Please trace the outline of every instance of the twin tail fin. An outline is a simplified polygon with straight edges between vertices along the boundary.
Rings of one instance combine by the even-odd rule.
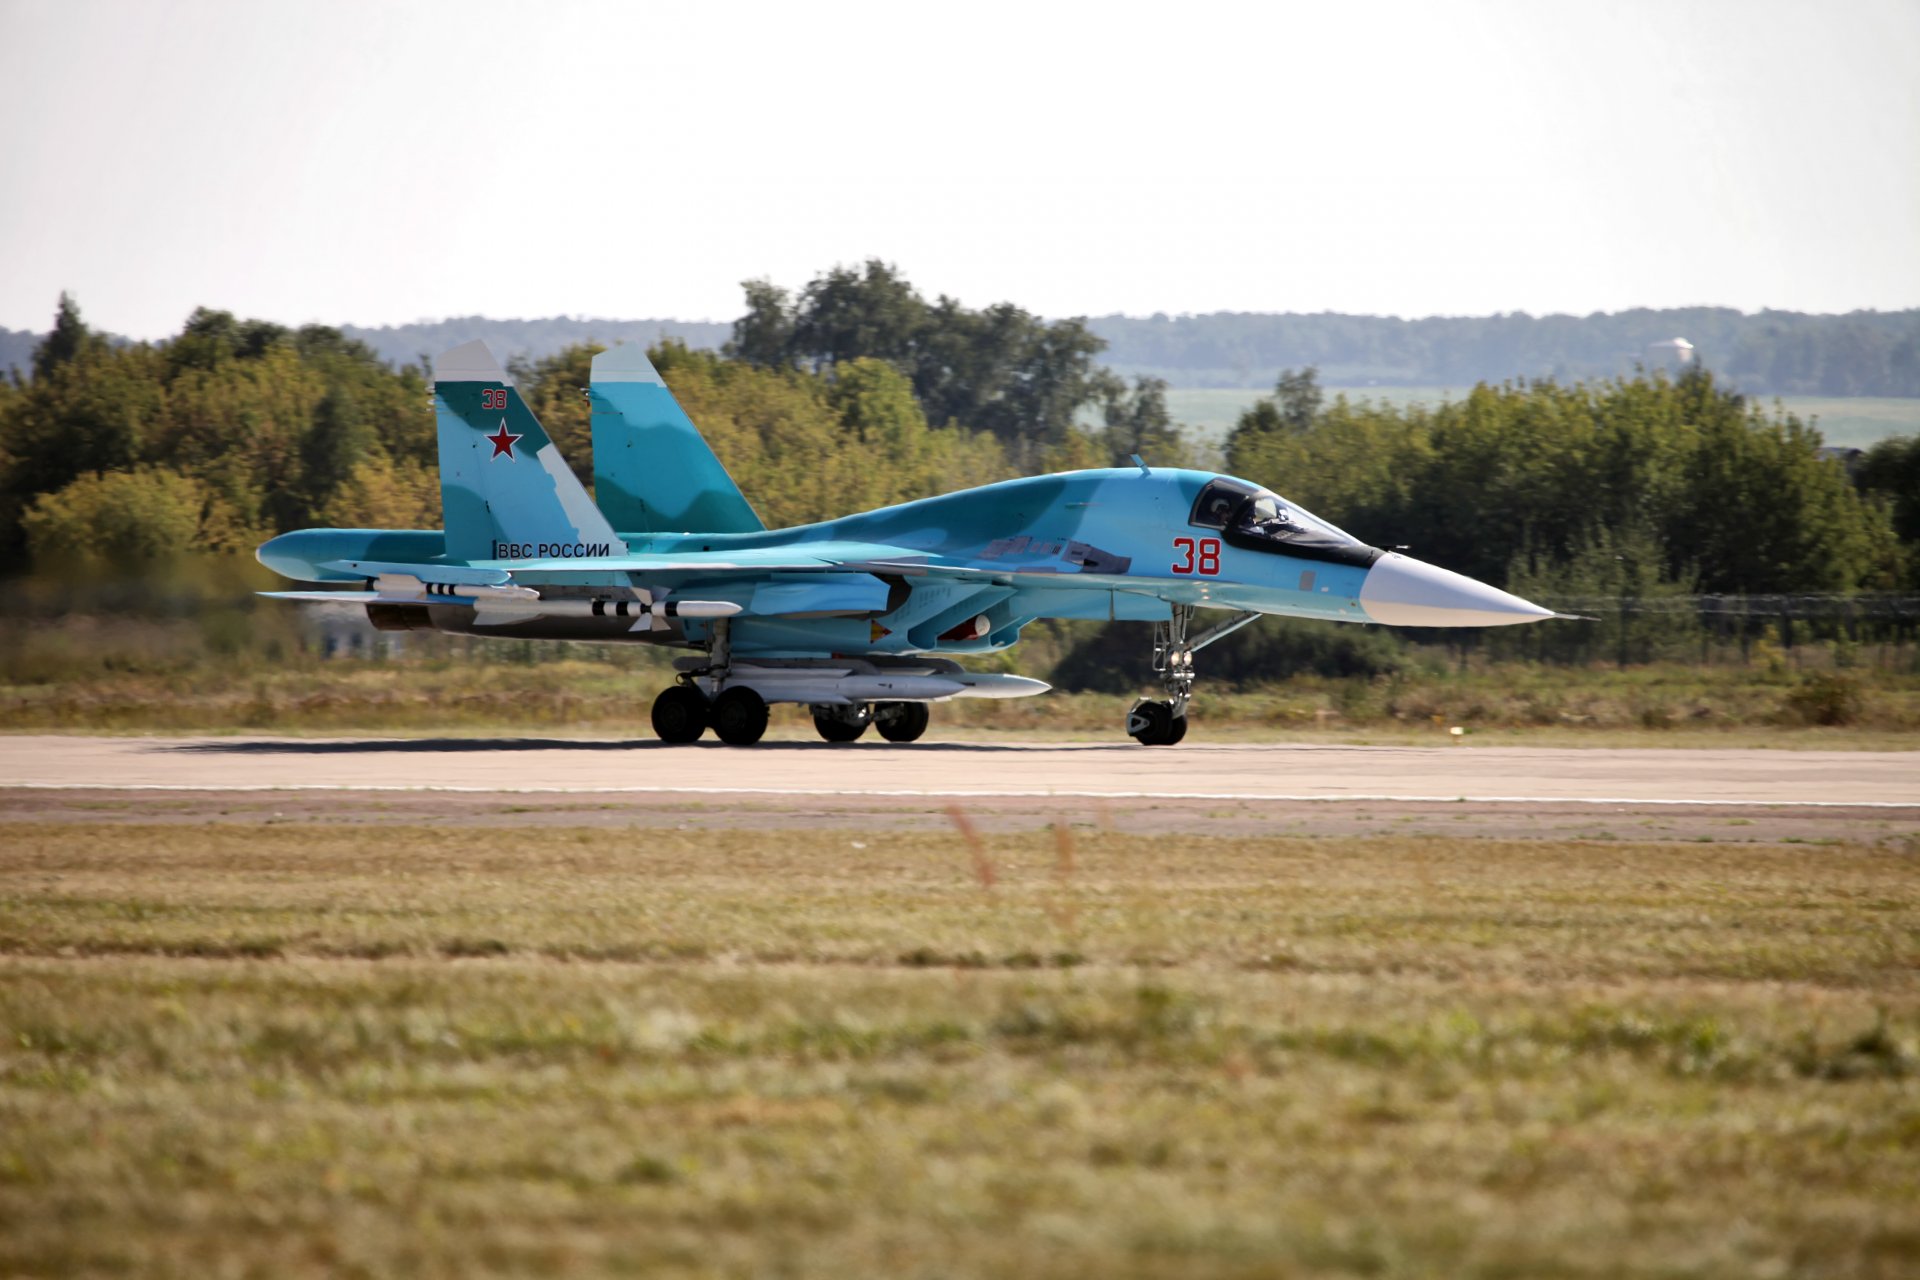
[[[559,559],[626,555],[628,547],[567,466],[502,367],[483,342],[474,341],[445,352],[434,363],[439,458],[447,557],[453,560]]]
[[[641,347],[630,343],[603,352],[593,359],[590,389],[595,493],[600,506],[617,529],[629,532],[749,533],[766,527],[679,404]]]

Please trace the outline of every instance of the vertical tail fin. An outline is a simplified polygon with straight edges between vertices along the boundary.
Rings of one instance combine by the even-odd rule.
[[[626,554],[626,547],[568,467],[490,350],[477,340],[446,352],[434,362],[439,455],[447,555],[460,560],[547,558]]]
[[[630,343],[601,353],[592,360],[591,395],[595,494],[601,508],[617,529],[629,532],[758,532],[765,528],[715,454],[673,396],[641,347]]]

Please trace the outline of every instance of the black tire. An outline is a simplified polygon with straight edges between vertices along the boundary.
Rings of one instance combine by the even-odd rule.
[[[854,742],[864,735],[868,726],[866,721],[852,722],[835,715],[822,713],[816,710],[813,714],[813,723],[820,737],[827,742],[839,744]]]
[[[930,725],[930,706],[921,702],[887,702],[876,704],[873,715],[873,721],[881,736],[891,743],[908,743],[918,740]]]
[[[1170,702],[1143,700],[1130,709],[1126,725],[1127,733],[1143,746],[1172,745],[1174,719]]]
[[[697,741],[708,727],[710,710],[707,698],[696,689],[681,684],[665,689],[656,699],[651,710],[652,727],[661,741],[673,744],[685,744]]]
[[[1166,745],[1177,745],[1185,738],[1190,721],[1186,715],[1173,716],[1170,733]]]
[[[733,746],[750,746],[758,742],[763,736],[768,724],[768,708],[763,698],[751,688],[736,686],[725,690],[712,702],[711,723],[717,735],[723,742]]]

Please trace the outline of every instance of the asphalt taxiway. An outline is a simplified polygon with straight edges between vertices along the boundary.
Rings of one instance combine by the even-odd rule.
[[[1131,744],[863,743],[767,742],[748,750],[711,743],[670,747],[651,740],[620,741],[528,738],[187,738],[0,735],[0,788],[233,791],[290,790],[449,791],[541,794],[589,793],[764,797],[1045,798],[1138,801],[1271,802],[1277,801],[1472,802],[1529,805],[1607,804],[1920,809],[1920,753],[1768,750],[1191,744],[1157,750]]]

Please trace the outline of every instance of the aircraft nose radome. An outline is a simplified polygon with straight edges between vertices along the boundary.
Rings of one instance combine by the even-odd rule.
[[[1358,600],[1369,619],[1385,625],[1438,627],[1511,625],[1553,618],[1552,611],[1468,577],[1394,552],[1376,561],[1364,578]]]

